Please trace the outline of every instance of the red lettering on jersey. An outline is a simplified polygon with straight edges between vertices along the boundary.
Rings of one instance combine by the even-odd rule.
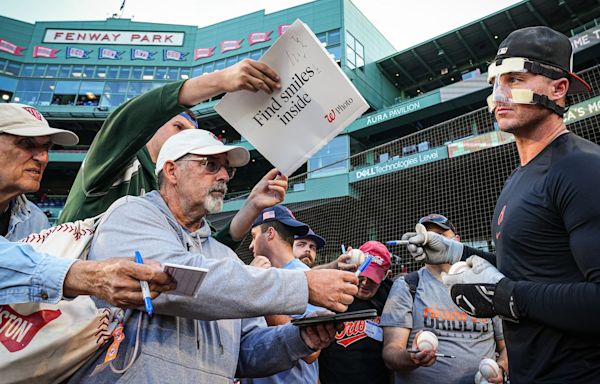
[[[343,346],[343,347],[347,347],[352,344],[368,336],[365,334],[366,322],[363,320],[356,320],[358,321],[346,322],[344,324],[344,329],[336,333],[336,343]]]

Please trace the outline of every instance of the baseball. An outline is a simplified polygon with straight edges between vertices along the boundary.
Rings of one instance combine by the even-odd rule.
[[[416,341],[417,346],[420,351],[436,350],[438,346],[438,340],[437,336],[433,333],[429,331],[424,331],[419,334]]]
[[[498,365],[495,360],[489,358],[485,358],[481,360],[479,366],[479,370],[483,378],[488,379],[496,377],[500,374],[500,369]]]
[[[463,272],[464,270],[469,268],[466,262],[462,261],[456,262],[458,263],[453,264],[449,270],[448,274],[457,274]]]
[[[489,384],[489,382],[485,379],[482,377],[481,372],[477,371],[477,372],[474,378],[474,384]]]
[[[348,252],[351,257],[349,261],[350,264],[354,264],[359,265],[363,263],[366,257],[364,253],[358,249],[353,249]]]

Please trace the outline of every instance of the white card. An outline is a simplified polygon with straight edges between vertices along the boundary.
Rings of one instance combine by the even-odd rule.
[[[176,290],[167,292],[169,294],[185,296],[195,296],[206,275],[209,270],[205,268],[200,268],[196,267],[167,263],[163,263],[163,271],[170,275],[176,281],[177,285]]]
[[[375,340],[379,341],[383,341],[383,331],[381,327],[377,324],[369,320],[366,320],[366,323],[365,332],[367,336]]]

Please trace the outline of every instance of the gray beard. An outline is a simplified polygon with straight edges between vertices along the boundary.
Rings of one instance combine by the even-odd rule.
[[[208,192],[204,201],[204,207],[209,214],[212,214],[220,212],[222,210],[224,202],[222,197],[216,197],[210,194],[212,192],[218,190],[224,191],[224,195],[227,191],[227,185],[224,183],[220,183],[210,188]]]

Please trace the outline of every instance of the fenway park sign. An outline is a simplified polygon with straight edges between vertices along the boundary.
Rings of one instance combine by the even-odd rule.
[[[44,36],[44,43],[92,44],[136,45],[182,46],[185,34],[181,32],[143,31],[125,31],[103,30],[75,30],[53,29],[47,29]]]

